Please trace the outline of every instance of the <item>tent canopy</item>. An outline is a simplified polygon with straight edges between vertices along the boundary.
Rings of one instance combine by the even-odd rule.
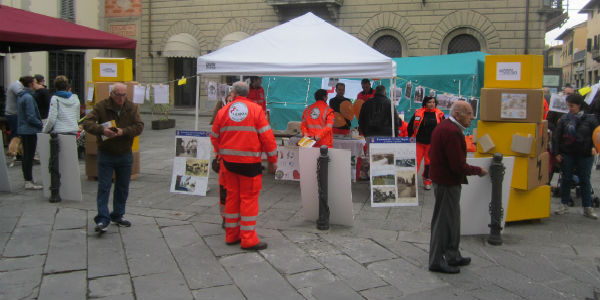
[[[203,74],[253,75],[272,76],[307,77],[334,77],[357,78],[369,77],[390,78],[395,77],[396,69],[393,60],[377,51],[355,37],[328,23],[311,13],[307,13],[290,21],[198,58],[198,73]]]
[[[68,22],[63,20],[19,9],[4,5],[0,5],[0,53],[10,53],[53,50],[64,49],[136,49],[136,40],[127,38]]]

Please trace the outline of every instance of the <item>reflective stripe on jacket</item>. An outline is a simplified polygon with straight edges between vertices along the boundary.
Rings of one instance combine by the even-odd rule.
[[[228,104],[218,111],[214,121],[211,135],[211,139],[215,152],[226,161],[238,163],[254,163],[261,162],[261,153],[266,152],[269,162],[277,163],[277,147],[274,135],[270,126],[261,107],[244,97],[238,96],[234,101]]]

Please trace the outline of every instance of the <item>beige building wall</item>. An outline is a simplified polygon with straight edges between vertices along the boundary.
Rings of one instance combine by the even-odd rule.
[[[588,26],[587,35],[587,39],[591,40],[592,47],[592,51],[588,51],[586,59],[586,66],[587,82],[591,84],[599,83],[600,75],[600,63],[593,58],[596,57],[596,59],[600,59],[600,50],[596,49],[593,49],[594,45],[594,36],[597,40],[600,39],[600,2],[592,8],[588,11],[588,18],[587,22]],[[600,45],[600,41],[596,42]]]
[[[493,54],[524,54],[527,45],[529,54],[544,54],[545,18],[540,12],[543,0],[530,0],[528,35],[526,39],[526,0],[450,0],[428,1],[400,0],[344,0],[335,25],[371,45],[383,34],[388,34],[397,38],[401,43],[403,56],[445,55],[450,40],[460,34],[470,34],[478,40],[481,46],[481,51]],[[182,33],[190,34],[196,41],[201,55],[217,49],[225,37],[237,32],[251,35],[280,24],[279,17],[274,8],[265,1],[249,0],[221,1],[199,0],[173,1],[167,0],[142,0],[141,34],[138,45],[138,65],[137,80],[145,82],[164,82],[170,79],[169,60],[161,54],[169,38]],[[201,107],[206,98],[201,97]]]

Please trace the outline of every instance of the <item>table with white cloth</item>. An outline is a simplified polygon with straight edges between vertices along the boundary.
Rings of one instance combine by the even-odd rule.
[[[288,146],[279,146],[278,169],[276,172],[276,179],[285,180],[299,180],[299,175],[293,173],[299,171],[298,150],[297,142],[303,137],[299,136],[294,136],[289,138]],[[350,150],[351,154],[351,178],[354,183],[358,178],[358,173],[356,169],[358,159],[364,155],[364,146],[367,142],[361,137],[357,138],[345,137],[334,137],[333,142],[333,148]]]

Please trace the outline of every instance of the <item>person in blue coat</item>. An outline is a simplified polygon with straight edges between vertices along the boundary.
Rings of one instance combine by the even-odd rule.
[[[33,87],[36,82],[33,76],[22,76],[19,80],[23,85],[23,90],[18,94],[17,105],[18,131],[22,141],[23,147],[23,151],[22,170],[25,182],[25,189],[31,189],[38,190],[42,188],[42,186],[36,184],[33,180],[32,171],[33,163],[37,142],[37,133],[40,132],[43,126],[38,108],[35,99]]]

